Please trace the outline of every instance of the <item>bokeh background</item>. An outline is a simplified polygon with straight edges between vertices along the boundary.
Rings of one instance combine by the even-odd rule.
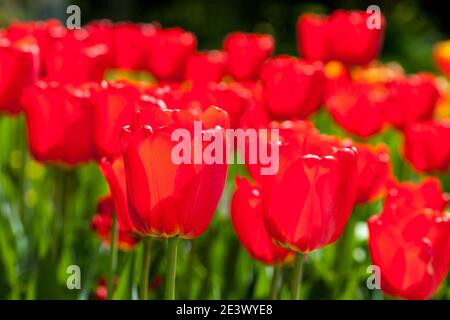
[[[144,22],[159,21],[164,27],[180,26],[195,33],[198,38],[199,48],[220,48],[224,35],[236,30],[271,33],[276,39],[276,53],[296,54],[295,31],[294,25],[299,15],[304,12],[320,12],[327,13],[335,9],[364,9],[373,4],[379,5],[388,22],[385,45],[381,57],[381,61],[399,60],[408,72],[435,70],[431,56],[431,45],[441,39],[446,39],[450,32],[449,10],[446,1],[409,0],[385,1],[340,0],[336,1],[266,0],[252,0],[248,1],[232,0],[126,0],[100,0],[96,1],[84,0],[0,0],[0,26],[4,26],[13,19],[44,19],[53,17],[66,21],[65,8],[70,4],[79,5],[82,11],[82,23],[86,23],[94,19],[108,18],[114,21],[129,20],[136,22]]]

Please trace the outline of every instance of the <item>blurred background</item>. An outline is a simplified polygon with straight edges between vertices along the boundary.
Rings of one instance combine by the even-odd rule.
[[[373,4],[379,5],[387,20],[387,29],[385,45],[381,57],[382,61],[400,60],[407,72],[414,72],[426,70],[433,71],[435,67],[431,58],[431,47],[436,41],[447,38],[450,33],[450,22],[446,1],[405,0],[391,1],[372,1],[340,0],[336,1],[264,0],[243,1],[239,0],[126,0],[100,0],[96,1],[82,0],[67,1],[63,0],[0,0],[0,26],[5,26],[12,20],[44,19],[53,17],[65,21],[67,5],[75,4],[81,7],[83,24],[95,19],[108,18],[114,21],[129,20],[136,22],[144,22],[159,21],[164,27],[180,26],[197,34],[200,49],[220,48],[223,37],[228,33],[236,30],[271,33],[277,39],[276,49],[278,53],[296,54],[295,25],[298,15],[306,11],[327,13],[337,8],[348,9],[364,9]]]

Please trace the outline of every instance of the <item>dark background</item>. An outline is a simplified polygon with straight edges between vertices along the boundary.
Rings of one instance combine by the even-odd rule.
[[[350,0],[332,1],[264,0],[253,1],[235,0],[146,0],[74,0],[70,1],[40,0],[0,0],[0,24],[4,26],[12,19],[41,19],[56,17],[64,21],[67,17],[65,10],[69,4],[77,4],[81,9],[83,23],[96,19],[108,18],[114,21],[127,20],[138,22],[158,21],[164,26],[180,26],[197,34],[200,49],[220,48],[223,37],[229,32],[239,30],[252,32],[267,32],[273,34],[277,41],[277,53],[296,54],[295,31],[295,23],[300,14],[307,11],[328,13],[337,8],[365,10],[369,5],[375,4],[379,5],[387,20],[387,29],[385,43],[381,58],[384,61],[397,60],[410,72],[435,69],[431,56],[432,45],[437,41],[448,38],[450,34],[450,9],[447,1],[403,0],[393,1],[358,1]]]

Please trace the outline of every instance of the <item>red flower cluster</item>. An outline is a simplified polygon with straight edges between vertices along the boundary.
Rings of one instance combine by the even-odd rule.
[[[0,111],[16,114],[21,111],[25,112],[30,150],[37,161],[74,165],[93,160],[98,161],[112,194],[101,201],[92,225],[104,243],[110,241],[112,215],[116,214],[119,227],[118,247],[131,248],[141,236],[196,238],[207,229],[222,194],[226,180],[227,163],[196,163],[194,151],[199,142],[194,138],[189,141],[191,164],[174,162],[171,155],[177,143],[170,138],[175,129],[183,129],[192,134],[195,121],[201,121],[201,137],[222,133],[229,128],[244,130],[248,128],[279,129],[279,136],[257,137],[262,144],[279,146],[278,171],[272,175],[260,175],[261,163],[247,164],[252,181],[238,177],[231,205],[231,220],[238,237],[251,256],[267,264],[281,264],[291,260],[295,252],[308,253],[334,243],[342,233],[354,206],[379,199],[386,193],[383,212],[369,221],[369,246],[373,261],[382,270],[382,285],[385,292],[405,298],[422,299],[431,297],[444,278],[449,268],[450,226],[445,210],[448,200],[435,180],[429,179],[419,185],[408,183],[385,183],[391,176],[388,148],[382,144],[374,145],[322,134],[306,119],[324,105],[334,120],[348,132],[359,137],[368,138],[382,131],[388,124],[404,133],[404,156],[419,171],[448,170],[450,159],[450,124],[447,119],[438,119],[435,110],[442,93],[435,77],[425,73],[406,75],[398,65],[373,63],[381,49],[385,24],[384,17],[380,17],[380,28],[368,28],[369,13],[337,10],[326,17],[307,13],[298,20],[298,45],[302,58],[284,55],[271,56],[276,47],[272,35],[235,32],[226,36],[221,50],[197,51],[196,35],[179,28],[164,28],[157,24],[113,23],[109,21],[96,21],[76,30],[69,30],[56,21],[13,23],[0,36]],[[146,71],[153,76],[154,82],[102,81],[108,68]],[[436,61],[444,72],[448,72],[447,44],[435,49]],[[225,149],[228,143],[224,139],[219,146]],[[208,144],[200,142],[200,149],[204,151]]]
[[[376,57],[381,49],[385,24],[385,18],[380,14],[380,24],[379,28],[368,28],[370,13],[359,11],[352,11],[336,10],[329,16],[322,16],[314,14],[306,14],[300,17],[297,24],[298,44],[299,52],[306,58],[310,60],[318,60],[325,61],[336,60],[341,61],[347,64],[358,65],[363,65],[368,63]]]

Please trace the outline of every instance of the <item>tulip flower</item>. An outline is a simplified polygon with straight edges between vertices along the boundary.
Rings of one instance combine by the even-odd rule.
[[[66,35],[55,41],[48,51],[46,58],[46,69],[47,71],[46,80],[51,81],[57,81],[64,84],[70,84],[79,85],[85,82],[97,82],[101,81],[109,62],[108,47],[104,44],[91,45],[89,42],[89,34],[84,28],[77,30],[68,30]]]
[[[34,38],[29,35],[19,40],[13,42],[9,39],[0,37],[0,112],[7,112],[12,114],[16,114],[22,109],[20,99],[23,91],[27,86],[31,85],[37,80],[39,67],[39,49]]]
[[[121,22],[123,23],[118,23],[113,26],[112,35],[112,42],[114,61],[113,65],[117,68],[133,70],[146,69],[147,61],[146,63],[147,53],[147,44],[150,40],[150,38],[156,34],[158,27],[151,24],[136,24],[129,22]]]
[[[384,84],[364,84],[352,82],[339,86],[328,95],[325,101],[325,105],[335,120],[339,124],[346,130],[351,133],[360,137],[366,138],[375,134],[381,131],[385,123],[385,117],[386,109],[389,104],[391,98],[389,89]]]
[[[93,84],[87,84],[78,88],[68,85],[63,85],[56,82],[50,82],[38,81],[35,85],[24,91],[23,102],[28,132],[28,141],[32,155],[38,161],[62,163],[72,165],[85,162],[91,160],[94,156],[92,133],[92,114],[91,93],[97,86]]]
[[[357,180],[357,153],[355,148],[341,147],[335,144],[333,140],[305,128],[298,132],[294,129],[285,129],[280,132],[279,170],[277,174],[269,176],[261,176],[262,184],[262,200],[264,204],[264,220],[268,233],[277,243],[295,251],[305,253],[321,248],[335,241],[342,232],[353,207]]]
[[[369,221],[369,247],[373,263],[380,268],[382,290],[388,294],[407,299],[427,299],[431,298],[445,278],[450,264],[450,224],[449,215],[440,211],[394,203],[386,204],[383,212],[378,216],[372,217]]]
[[[45,21],[17,21],[10,24],[6,30],[6,36],[14,42],[28,36],[32,36],[36,39],[39,50],[39,76],[46,76],[45,64],[49,51],[55,41],[65,35],[66,30],[59,20],[55,19],[50,19]]]
[[[391,99],[391,103],[387,109],[387,119],[395,126],[400,129],[403,129],[410,124],[417,122],[431,119],[440,96],[438,89],[435,83],[435,79],[430,75],[426,74],[417,74],[412,76],[394,81],[390,85]]]
[[[312,60],[328,61],[331,59],[329,49],[330,41],[328,27],[328,20],[326,16],[318,15],[319,14],[306,13],[299,18],[297,24],[298,52],[307,59]]]
[[[264,64],[261,73],[261,77],[264,87],[264,102],[267,110],[271,117],[277,119],[286,119],[295,118],[304,119],[320,107],[325,89],[326,81],[323,71],[323,67],[321,63],[309,63],[293,57],[285,56],[279,56],[267,60]]]
[[[114,208],[113,200],[111,196],[106,196],[99,200],[96,215],[92,218],[91,222],[91,226],[95,231],[99,237],[105,244],[109,245],[111,240],[111,232]],[[139,237],[135,234],[133,234],[130,230],[125,228],[119,222],[118,227],[118,231],[117,244],[119,249],[124,251],[128,251],[133,249],[139,241]]]
[[[450,119],[444,119],[442,120],[432,120],[416,123],[409,126],[405,129],[404,150],[405,158],[412,164],[415,169],[422,172],[429,171],[444,171],[448,170],[450,162]]]
[[[297,24],[298,46],[300,52],[307,60],[320,60],[322,61],[337,60],[349,65],[364,65],[376,58],[382,46],[385,23],[384,15],[379,15],[379,28],[368,28],[374,18],[372,14],[361,11],[352,11],[336,10],[329,17],[311,14],[306,14],[300,17]]]
[[[221,51],[214,50],[206,52],[199,52],[195,54],[190,56],[187,62],[185,78],[193,83],[193,85],[204,85],[210,82],[220,82],[223,77],[225,72],[226,58],[226,54]]]
[[[192,130],[194,117],[186,111],[172,112],[166,111],[159,124],[153,113],[155,108],[142,109],[139,122],[131,127],[127,127],[122,134],[122,147],[127,185],[130,216],[138,232],[146,236],[194,238],[203,233],[208,226],[223,190],[227,168],[226,164],[205,164],[201,165],[187,164],[175,164],[171,157],[172,150],[176,143],[170,139],[171,132],[180,126]],[[226,114],[216,108],[211,107],[200,116],[205,130],[221,130],[227,121],[222,120]],[[149,120],[154,123],[149,126]]]
[[[208,226],[222,194],[226,178],[227,167],[226,163],[198,161],[196,154],[200,145],[200,156],[204,155],[205,147],[202,142],[205,135],[212,136],[223,135],[223,129],[229,126],[228,114],[215,107],[211,107],[197,117],[187,111],[165,110],[155,107],[142,109],[133,125],[125,128],[122,133],[122,151],[124,162],[130,217],[138,232],[144,236],[170,238],[168,242],[166,295],[167,299],[175,299],[175,275],[178,238],[192,239],[202,234]],[[184,150],[186,161],[174,161],[173,150],[179,143],[171,139],[175,129],[179,134],[188,132],[190,137],[182,136],[192,152]],[[201,121],[201,132],[196,133],[194,121]],[[218,148],[226,148],[224,138]],[[194,130],[194,137],[190,134]]]
[[[263,219],[263,207],[261,195],[261,187],[257,185],[251,185],[246,179],[240,178],[236,178],[236,184],[237,188],[233,196],[231,204],[231,219],[236,233],[242,244],[253,258],[266,264],[275,264],[282,263],[293,258],[293,252],[276,245],[272,240],[266,230]]]
[[[443,73],[448,76],[450,75],[450,40],[440,42],[434,46],[433,51],[433,56],[436,64],[441,71]]]
[[[387,186],[388,191],[385,201],[385,207],[392,205],[390,204],[405,205],[417,208],[428,208],[437,211],[444,211],[448,204],[450,199],[449,194],[443,192],[440,182],[437,178],[431,177],[427,177],[417,184],[409,181],[403,182],[390,181]]]
[[[158,30],[148,38],[147,59],[147,64],[149,70],[158,81],[182,81],[185,75],[186,65],[189,58],[196,51],[197,41],[195,35],[180,28],[170,28]]]
[[[344,145],[355,146],[358,152],[358,175],[355,199],[356,203],[367,203],[379,197],[384,188],[390,173],[389,156],[387,147],[385,145],[381,144],[374,146],[368,144],[348,142],[344,142]]]
[[[243,81],[256,80],[259,76],[261,68],[265,60],[274,52],[275,42],[272,36],[267,34],[254,34],[238,32],[234,32],[227,36],[224,41],[224,49],[227,54],[227,73],[233,77],[237,81]]]

